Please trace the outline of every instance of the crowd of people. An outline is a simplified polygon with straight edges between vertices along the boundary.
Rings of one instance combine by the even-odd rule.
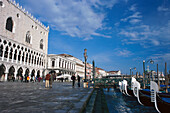
[[[53,80],[54,80],[52,75],[51,74],[47,74],[45,78],[45,87],[48,88],[52,88],[52,84]],[[75,83],[76,79],[75,75],[73,75],[71,76],[72,84],[73,89],[75,87]],[[78,85],[79,88],[80,86],[80,77],[81,76],[77,75]]]
[[[56,76],[55,76],[50,73],[48,73],[44,78],[44,79],[42,77],[38,76],[34,77],[36,76],[30,76],[27,74],[26,74],[23,76],[17,76],[17,78],[13,77],[15,76],[9,76],[12,78],[8,78],[8,81],[12,81],[11,80],[14,82],[15,81],[27,82],[25,83],[34,82],[41,82],[39,81],[45,80],[45,87],[48,88],[52,88],[52,83],[55,79],[56,81]],[[75,81],[77,80],[78,82],[77,84],[79,88],[80,86],[80,79],[81,79],[79,75],[78,74],[76,79],[75,73],[74,75],[71,76],[72,84],[73,89],[75,86]],[[63,83],[63,80],[62,81]]]

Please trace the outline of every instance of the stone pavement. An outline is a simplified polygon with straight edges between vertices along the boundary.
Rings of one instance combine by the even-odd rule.
[[[42,82],[38,83],[39,82],[34,83],[30,83],[12,82],[0,82],[0,113],[77,113],[81,111],[84,104],[91,93],[93,89],[85,88],[82,87],[82,84],[80,88],[77,87],[77,83],[75,88],[72,88],[72,83],[70,82],[62,82],[64,83],[58,82],[54,82],[53,84],[53,88],[46,88],[44,87],[45,83]]]

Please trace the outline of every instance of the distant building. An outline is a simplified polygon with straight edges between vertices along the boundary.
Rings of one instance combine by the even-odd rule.
[[[92,75],[92,64],[88,63],[87,62],[86,69],[86,75],[87,79],[92,79],[93,78]]]
[[[78,75],[83,78],[84,76],[84,72],[85,70],[83,62],[79,59],[71,55],[65,54],[55,54],[57,55],[52,54],[50,55],[48,55],[48,64],[47,68],[48,72],[52,71],[56,73],[58,74],[56,75],[67,74],[71,75],[75,74],[76,76]]]
[[[98,68],[96,66],[95,72],[96,70],[96,77],[99,78],[106,77],[107,73],[104,69]]]
[[[70,60],[70,59],[64,56],[59,54],[60,55],[49,54],[48,56],[48,60],[47,69],[49,73],[56,73],[57,76],[58,74],[58,76],[63,74],[67,74],[71,76],[72,75],[76,73],[75,69],[76,70],[75,64],[77,63],[73,60]]]
[[[107,74],[110,75],[121,75],[121,71],[119,70],[117,71],[108,71]]]
[[[45,75],[46,72],[45,72],[47,60],[48,40],[49,27],[46,27],[36,19],[24,9],[13,1],[11,0],[0,0],[0,80],[2,81],[11,80],[13,76],[16,79],[18,79],[22,76],[28,76],[32,77],[35,76],[39,77]]]

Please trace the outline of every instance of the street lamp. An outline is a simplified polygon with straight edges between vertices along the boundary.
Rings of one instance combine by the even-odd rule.
[[[132,68],[130,68],[130,76],[132,77],[131,71],[134,69],[135,71],[136,69],[136,67]]]
[[[145,72],[146,74],[145,67],[145,60],[143,60],[143,70],[144,76],[143,74],[144,87],[145,89],[145,76],[146,78]],[[151,59],[149,59],[146,63],[146,64],[150,62],[152,64],[155,62]]]
[[[86,67],[87,55],[87,49],[84,49],[84,53],[85,65],[85,78],[84,82],[86,82]]]

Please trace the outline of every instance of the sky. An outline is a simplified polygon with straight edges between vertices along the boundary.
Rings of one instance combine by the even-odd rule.
[[[170,68],[170,0],[15,0],[22,6],[30,13],[39,20],[46,26],[50,27],[49,33],[48,48],[48,54],[63,54],[63,53],[72,55],[84,61],[84,55],[83,57],[84,50],[86,47],[88,57],[87,62],[91,64],[94,59],[96,66],[101,68],[107,71],[120,70],[124,74],[129,74],[131,68],[136,67],[136,70],[133,70],[134,73],[138,72],[142,73],[143,69],[143,60],[147,61],[151,58],[154,62],[154,64],[146,63],[146,66],[150,66],[150,70],[156,70],[156,64],[160,65],[158,70],[164,72],[165,68],[165,62],[167,62],[168,71]]]

